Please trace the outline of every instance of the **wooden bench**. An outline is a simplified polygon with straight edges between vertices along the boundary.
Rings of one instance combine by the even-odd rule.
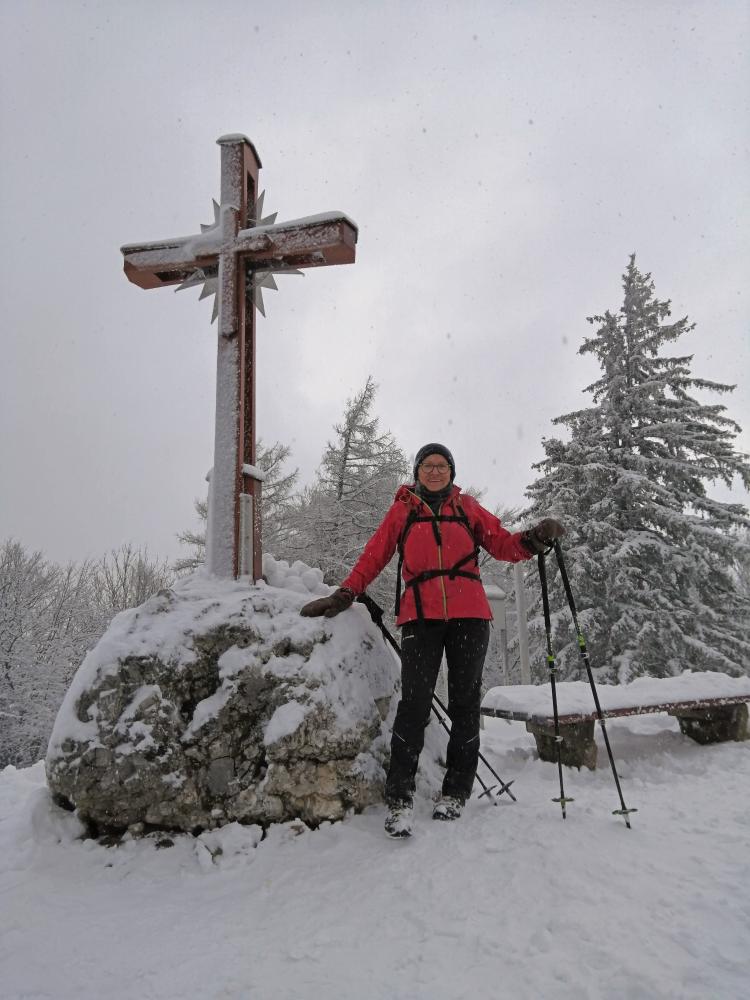
[[[639,678],[626,685],[596,685],[603,717],[608,718],[665,712],[677,718],[682,733],[702,744],[750,739],[747,704],[750,700],[750,677],[735,678],[715,672],[688,672],[676,677],[662,678]],[[549,684],[502,686],[490,689],[483,698],[481,710],[483,716],[525,721],[527,730],[534,735],[540,759],[553,762],[557,761],[551,688]],[[567,681],[556,684],[561,743],[561,762],[570,766],[595,768],[597,755],[594,730],[597,713],[588,681]]]

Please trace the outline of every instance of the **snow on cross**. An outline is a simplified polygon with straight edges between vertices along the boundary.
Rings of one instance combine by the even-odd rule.
[[[220,205],[214,204],[214,224],[191,236],[122,247],[125,274],[134,284],[147,289],[180,283],[181,287],[204,283],[202,297],[215,291],[217,296],[214,318],[218,315],[218,341],[214,462],[210,485],[207,542],[208,570],[221,578],[250,574],[255,581],[261,576],[260,511],[260,479],[252,473],[256,463],[255,422],[255,307],[263,311],[261,288],[275,288],[273,273],[298,273],[301,268],[354,263],[357,225],[341,213],[326,213],[278,224],[262,218],[262,196],[257,194],[261,163],[253,144],[244,135],[232,134],[217,139],[221,149],[221,184]]]

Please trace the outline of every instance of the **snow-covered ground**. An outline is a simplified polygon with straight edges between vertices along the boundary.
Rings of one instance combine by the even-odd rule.
[[[566,793],[575,797],[564,823],[552,799],[558,792],[556,767],[536,760],[533,742],[522,724],[489,719],[483,736],[485,752],[506,780],[514,776],[518,803],[473,800],[457,823],[434,823],[426,800],[419,803],[417,834],[408,842],[389,841],[382,832],[383,811],[377,808],[313,832],[278,827],[256,847],[258,828],[229,827],[197,839],[184,835],[160,850],[151,839],[109,848],[77,838],[77,820],[49,803],[41,765],[20,772],[8,767],[0,776],[0,996],[5,1000],[117,1000],[253,998],[260,1000],[394,1000],[482,998],[612,1000],[739,1000],[750,995],[750,742],[701,747],[679,734],[676,721],[663,715],[615,720],[608,725],[627,804],[638,807],[630,830],[611,812],[618,804],[611,774],[604,766],[595,772],[566,770]]]

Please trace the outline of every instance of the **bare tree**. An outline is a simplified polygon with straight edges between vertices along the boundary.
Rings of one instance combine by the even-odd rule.
[[[102,558],[93,568],[93,586],[95,606],[105,616],[111,618],[113,614],[130,607],[138,606],[160,590],[170,587],[174,582],[174,571],[166,560],[151,560],[146,549],[135,548],[132,543],[126,543]]]
[[[92,565],[88,562],[59,566],[45,560],[41,552],[29,552],[18,542],[8,539],[0,549],[0,766],[10,763],[20,766],[32,763],[43,754],[54,718],[65,691],[77,666],[100,635],[101,625],[92,605]]]

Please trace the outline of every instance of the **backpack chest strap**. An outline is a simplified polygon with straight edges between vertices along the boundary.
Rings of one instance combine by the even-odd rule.
[[[474,546],[473,551],[461,558],[450,568],[437,568],[423,571],[405,583],[405,588],[413,587],[418,620],[423,620],[420,584],[434,578],[448,576],[452,581],[458,576],[477,581],[482,581],[478,572],[469,572],[461,568],[471,561],[476,562],[478,571],[479,548],[476,543],[466,514],[461,510],[460,514],[444,515],[420,515],[415,511],[410,511],[398,542],[399,559],[397,571],[395,611],[397,617],[400,611],[401,589],[401,577],[404,559],[405,541],[413,524],[430,522],[433,527],[436,543],[439,547],[442,543],[439,523],[454,522],[461,523],[466,529]]]

